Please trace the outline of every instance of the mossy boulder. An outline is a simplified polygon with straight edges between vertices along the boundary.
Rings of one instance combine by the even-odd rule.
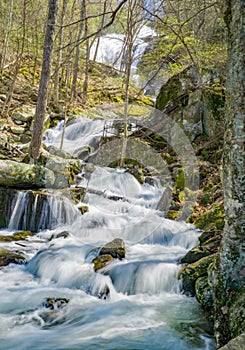
[[[187,252],[185,256],[181,259],[181,263],[185,263],[190,264],[195,262],[209,255],[211,255],[211,252],[204,246],[198,246],[191,249],[191,250]]]
[[[171,78],[161,87],[161,88],[156,100],[156,108],[160,110],[164,110],[164,109],[170,101],[176,99],[176,97],[180,95],[182,91],[181,80],[180,82],[179,76],[175,76]]]
[[[126,248],[125,249],[125,244],[123,240],[119,238],[115,238],[114,240],[110,242],[99,248],[96,248],[91,251],[91,253],[94,253],[98,256],[93,259],[94,266],[94,270],[97,271],[101,269],[107,265],[110,262],[115,259],[121,259],[125,258]]]
[[[216,230],[222,230],[224,227],[224,209],[223,204],[218,202],[214,204],[211,208],[203,213],[195,222],[195,226],[198,228],[202,229],[206,229],[215,227]]]
[[[118,238],[117,238],[112,241],[106,244],[102,247],[101,248],[99,254],[100,255],[110,254],[113,258],[117,258],[120,259],[125,258],[125,254],[126,250],[124,241],[122,239]]]
[[[94,270],[96,272],[101,269],[105,267],[107,264],[113,260],[115,259],[109,254],[104,254],[99,256],[94,259],[93,258]]]
[[[197,279],[195,283],[195,294],[198,301],[201,305],[203,309],[207,311],[211,314],[213,314],[214,303],[212,289],[209,283],[208,276],[202,276]]]
[[[179,277],[182,282],[182,286],[184,291],[188,294],[192,295],[193,297],[195,294],[195,284],[198,278],[205,276],[207,276],[207,272],[209,265],[213,262],[215,257],[216,257],[216,253],[211,255],[207,256],[187,266],[182,267],[182,268],[179,273]]]
[[[245,307],[244,309],[245,303],[245,289],[241,287],[239,291],[238,289],[231,305],[231,306],[228,311],[229,315],[229,327],[231,334],[232,338],[237,336],[242,333],[245,329]],[[244,342],[244,349],[245,347],[245,340]]]
[[[18,232],[15,232],[11,235],[0,235],[0,242],[8,242],[15,241],[26,240],[28,236],[32,236],[35,234],[31,231],[22,231]]]
[[[15,264],[24,264],[27,262],[26,258],[22,254],[6,249],[0,249],[0,267],[6,266],[12,263]]]
[[[53,188],[65,188],[70,186],[70,184],[74,183],[74,178],[76,173],[77,175],[81,170],[81,164],[79,159],[72,159],[62,158],[58,156],[51,155],[47,152],[42,152],[41,157],[41,161],[44,166],[48,169],[49,169],[53,172],[55,176],[55,180],[53,186]]]
[[[55,176],[53,171],[44,167],[37,165],[31,165],[17,162],[9,160],[0,160],[0,186],[5,186],[19,188],[27,188],[46,187],[50,187],[54,185],[55,180]]]
[[[221,350],[244,350],[245,348],[245,332],[242,333],[242,334],[233,339],[227,344],[223,347],[219,349]]]

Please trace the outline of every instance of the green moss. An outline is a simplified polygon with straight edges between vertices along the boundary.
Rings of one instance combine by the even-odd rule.
[[[184,173],[182,169],[178,169],[178,172],[176,178],[176,188],[179,190],[183,190],[185,186],[185,177]]]
[[[175,77],[170,78],[166,84],[161,88],[160,92],[157,97],[156,102],[156,108],[160,110],[163,110],[166,106],[169,101],[174,99],[180,95],[181,93],[182,85],[181,87],[181,82],[178,76],[173,76]]]
[[[214,260],[216,256],[216,254],[212,254],[212,255],[207,256],[195,262],[184,267],[180,270],[179,277],[182,281],[183,288],[185,292],[192,294],[190,295],[195,295],[195,284],[198,278],[205,276],[207,276],[207,271],[209,266]]]
[[[210,228],[214,226],[219,230],[222,230],[224,226],[224,209],[222,203],[215,203],[215,205],[209,210],[205,212],[194,222],[196,227],[202,229],[206,229],[210,227]]]
[[[195,294],[198,301],[200,303],[204,310],[208,311],[209,313],[213,314],[214,304],[212,289],[211,288],[208,281],[208,276],[204,276],[199,278],[198,278],[195,283]]]

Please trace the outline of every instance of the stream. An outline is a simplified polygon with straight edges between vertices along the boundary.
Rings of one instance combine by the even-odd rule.
[[[69,201],[65,204],[66,221],[60,211],[59,200],[54,194],[50,200],[57,220],[53,223],[53,216],[44,211],[39,215],[43,223],[38,233],[24,241],[1,243],[1,247],[23,252],[28,258],[28,263],[24,265],[11,264],[0,269],[0,348],[4,350],[31,350],[36,349],[75,350],[79,349],[132,350],[148,349],[155,350],[214,350],[215,346],[211,333],[210,326],[195,298],[185,296],[181,291],[181,285],[177,278],[180,267],[179,260],[190,249],[196,245],[199,233],[193,226],[184,222],[165,219],[162,211],[156,209],[165,188],[156,175],[151,181],[140,184],[133,175],[121,168],[113,168],[92,163],[104,129],[104,121],[100,119],[94,120],[79,117],[75,123],[67,126],[64,141],[64,149],[78,157],[88,145],[91,153],[81,173],[77,178],[77,185],[87,187],[87,192],[82,202],[75,206]],[[96,255],[96,249],[118,237],[124,240],[126,247],[126,258],[121,260],[115,259],[102,272],[94,272],[93,261]],[[20,191],[13,206],[9,227],[0,231],[0,235],[8,235],[21,229],[20,224],[23,220],[28,198],[24,192]],[[54,129],[46,131],[45,140],[47,145],[59,145],[62,132],[62,123]],[[88,206],[88,211],[82,215],[78,208],[81,204]],[[55,302],[52,307],[47,307],[48,298],[54,298]],[[67,235],[59,234],[67,231]]]

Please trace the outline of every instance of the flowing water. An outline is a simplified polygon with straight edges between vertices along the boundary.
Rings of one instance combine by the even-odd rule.
[[[142,349],[163,350],[210,350],[215,349],[209,326],[196,300],[181,293],[181,285],[177,278],[179,267],[178,261],[187,251],[197,243],[198,233],[194,227],[183,222],[175,222],[164,218],[162,212],[155,210],[165,188],[157,178],[153,182],[141,184],[130,174],[122,169],[114,169],[89,164],[85,167],[77,182],[82,186],[86,186],[88,190],[83,202],[78,205],[86,204],[90,210],[82,216],[77,207],[66,201],[62,210],[66,212],[67,221],[60,214],[60,197],[50,196],[49,207],[54,209],[53,216],[45,206],[40,216],[40,229],[37,234],[22,242],[1,243],[2,247],[23,252],[29,258],[26,265],[11,265],[0,268],[0,348],[4,350],[11,349],[25,350],[42,349],[72,350],[79,349],[138,350]],[[77,123],[67,127],[64,143],[64,149],[76,154],[79,147],[93,145],[95,151],[99,139],[103,132],[103,121],[99,120],[93,122],[86,119],[78,119]],[[94,273],[92,261],[96,254],[96,248],[118,237],[122,238],[126,245],[126,258],[114,261],[105,268],[103,273]],[[24,222],[26,202],[29,197],[21,191],[13,203],[9,227],[1,231],[1,235],[8,235],[20,228],[20,222]],[[59,145],[62,129],[58,128],[46,134],[46,143]],[[65,306],[54,305],[53,309],[47,308],[47,298],[63,298]],[[68,230],[69,236],[65,238],[58,234]],[[34,204],[32,209],[34,218],[37,209]],[[88,177],[87,168],[93,169]]]

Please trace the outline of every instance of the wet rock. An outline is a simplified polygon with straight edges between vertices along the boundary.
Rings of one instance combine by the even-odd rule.
[[[202,277],[203,276],[207,276],[207,271],[209,266],[214,260],[216,256],[216,254],[212,254],[197,261],[182,268],[179,273],[179,278],[181,279],[182,283],[183,290],[188,294],[189,294],[193,296],[195,295],[195,284],[198,278]]]
[[[84,214],[89,211],[89,207],[86,205],[81,205],[83,206],[79,206],[78,208],[81,213]]]
[[[45,298],[42,304],[42,306],[48,309],[52,310],[56,310],[60,309],[64,307],[68,304],[70,300],[66,298],[52,298],[48,297],[50,298]]]
[[[112,256],[109,254],[104,254],[99,256],[94,259],[93,258],[94,270],[96,272],[101,269],[105,267],[107,264],[113,260],[114,260]]]
[[[242,334],[233,339],[227,344],[223,347],[219,349],[221,350],[244,350],[245,348],[245,333],[242,333]]]
[[[125,248],[125,244],[123,240],[119,238],[117,238],[112,241],[108,243],[100,249],[100,251],[99,255],[103,255],[108,254],[112,256],[113,258],[117,258],[120,259],[125,258],[125,254],[126,250]]]
[[[6,266],[12,263],[15,264],[25,264],[27,261],[25,257],[19,253],[11,251],[11,250],[4,249],[0,249],[0,267],[5,266]]]
[[[14,241],[27,240],[25,239],[29,236],[32,236],[34,233],[31,231],[21,231],[19,232],[14,232],[13,235],[0,235],[0,242],[9,242]]]
[[[196,247],[187,252],[185,256],[181,259],[181,263],[185,263],[190,264],[195,262],[207,256],[212,254],[213,253],[204,246],[200,246]]]
[[[62,195],[63,195],[68,198],[75,204],[77,204],[83,201],[84,198],[86,193],[86,188],[82,187],[70,187],[72,188],[63,189],[60,191]]]
[[[31,165],[8,160],[0,160],[0,186],[6,186],[18,188],[26,188],[45,187],[49,187],[53,185],[55,181],[55,177],[53,171],[44,167],[36,165]]]
[[[63,238],[64,238],[64,239],[69,237],[70,235],[71,234],[67,231],[62,231],[64,232],[61,232],[57,234],[52,234],[52,235],[49,240],[50,241],[54,239]]]
[[[99,299],[105,300],[109,297],[110,293],[110,289],[109,289],[108,285],[105,285],[105,287],[103,289],[99,291],[98,296]]]

